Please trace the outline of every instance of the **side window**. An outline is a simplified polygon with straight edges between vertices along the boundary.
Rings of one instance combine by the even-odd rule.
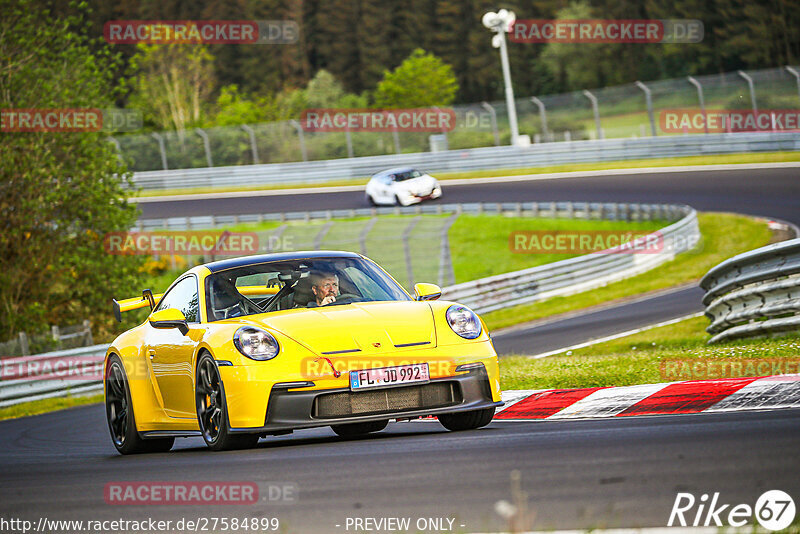
[[[175,285],[161,300],[155,311],[171,308],[181,310],[189,323],[195,323],[199,322],[199,298],[195,276],[188,276]]]

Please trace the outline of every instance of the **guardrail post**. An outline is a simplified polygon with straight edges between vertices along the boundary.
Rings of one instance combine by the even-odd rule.
[[[491,114],[491,121],[493,132],[494,138],[494,142],[495,146],[500,146],[500,141],[499,132],[497,123],[496,112],[492,106],[488,102],[484,101],[480,105]]]
[[[531,97],[531,101],[536,104],[539,110],[542,129],[542,134],[545,141],[552,140],[548,130],[547,123],[546,109],[543,102],[539,98],[535,97]]]
[[[415,217],[408,225],[403,232],[402,236],[404,252],[406,262],[408,282],[408,287],[410,291],[413,291],[414,279],[411,256],[409,242],[410,235],[419,220],[419,217]]]
[[[124,163],[124,158],[123,158],[121,146],[118,140],[114,137],[109,135],[108,140],[115,145],[117,153],[117,156],[120,163]]]
[[[449,143],[448,134],[447,130],[443,128],[441,132],[444,137],[446,150],[449,150]],[[438,106],[433,106],[432,109],[434,109],[437,113],[437,115],[441,116],[441,110]]]
[[[402,153],[398,130],[396,126],[394,126],[392,132],[393,140],[396,154],[400,154]]]
[[[598,139],[603,139],[603,134],[600,121],[598,103],[597,99],[591,92],[587,90],[583,90],[583,94],[591,101],[592,106]]]
[[[241,128],[248,134],[250,141],[253,164],[259,164],[259,158],[258,154],[256,141],[255,134],[254,130],[248,125],[241,125]]]
[[[325,223],[320,230],[316,235],[314,239],[313,246],[314,250],[319,250],[321,246],[323,240],[325,236],[328,232],[333,224],[333,221],[328,221],[330,222]]]
[[[757,109],[755,92],[754,85],[752,78],[743,71],[740,70],[736,73],[744,79],[745,79],[748,84],[751,100],[752,107],[754,115],[757,115],[758,111]]]
[[[51,336],[54,341],[59,341],[60,339],[60,330],[58,326],[56,325],[52,325],[51,328]]]
[[[162,163],[163,170],[168,170],[167,158],[164,140],[162,135],[158,133],[154,132],[150,134],[153,138],[157,140],[159,147]]]
[[[296,130],[298,134],[301,151],[303,161],[306,162],[308,161],[307,151],[304,136],[304,132],[302,127],[297,120],[292,119],[288,121]]]
[[[537,218],[539,217],[539,204],[537,201],[533,201],[535,202],[532,202],[532,217]]]
[[[202,138],[208,167],[213,167],[213,163],[209,139],[207,133],[203,129],[199,128],[195,128],[195,132]]]
[[[85,331],[86,338],[85,342],[87,346],[90,346],[94,344],[93,341],[93,336],[91,330],[91,325],[89,319],[84,319],[83,324]]]
[[[793,75],[796,79],[796,81],[798,89],[798,97],[800,97],[800,74],[797,70],[790,66],[785,66],[786,70]]]
[[[362,255],[367,255],[367,251],[366,240],[369,233],[372,229],[377,221],[377,217],[373,216],[366,224],[360,233],[359,238],[360,250]]]
[[[22,356],[28,356],[30,352],[29,350],[29,346],[27,334],[22,331],[18,334],[20,346],[20,351]]]
[[[636,80],[635,85],[644,91],[646,99],[646,103],[651,127],[651,133],[653,137],[657,136],[657,132],[655,124],[653,108],[651,91],[643,82]]]
[[[441,287],[455,283],[454,273],[449,244],[449,239],[448,235],[449,229],[459,216],[458,212],[450,216],[442,228],[441,233],[441,250],[438,275],[438,285]],[[445,280],[445,276],[448,276],[449,280]]]
[[[352,140],[351,133],[349,127],[345,129],[346,142],[348,158],[353,158],[354,156]]]
[[[707,115],[704,102],[704,97],[703,90],[702,86],[698,80],[691,76],[686,77],[690,83],[695,86],[697,90],[699,103],[704,120],[704,130],[707,135],[709,133],[708,128],[707,119]]]

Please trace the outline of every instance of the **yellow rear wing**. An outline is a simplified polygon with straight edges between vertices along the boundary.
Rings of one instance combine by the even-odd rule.
[[[155,306],[155,304],[164,294],[153,294],[150,289],[143,290],[142,297],[137,297],[126,299],[119,301],[112,299],[114,315],[117,321],[121,322],[121,313],[149,306],[152,310]]]
[[[236,290],[243,295],[247,296],[268,295],[272,295],[277,294],[280,288],[278,287],[252,286],[237,286]]]

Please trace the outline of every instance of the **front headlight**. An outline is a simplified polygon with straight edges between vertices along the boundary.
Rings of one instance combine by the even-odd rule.
[[[460,336],[467,339],[475,339],[481,334],[482,330],[481,323],[477,315],[465,306],[456,304],[451,306],[447,309],[446,316],[447,321],[453,331]]]
[[[251,359],[261,361],[272,359],[279,353],[279,346],[277,340],[269,333],[261,329],[249,326],[239,328],[235,333],[233,341],[235,346],[242,354]]]

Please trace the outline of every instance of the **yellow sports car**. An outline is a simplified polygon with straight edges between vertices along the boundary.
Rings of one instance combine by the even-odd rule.
[[[378,265],[361,255],[349,252],[320,251],[283,253],[229,259],[194,267],[179,277],[162,296],[144,290],[142,297],[113,302],[115,314],[149,305],[152,311],[146,321],[116,338],[106,353],[104,389],[107,420],[113,442],[120,454],[170,450],[176,437],[202,436],[211,450],[253,447],[261,437],[290,433],[295,429],[329,426],[342,437],[383,430],[389,421],[435,416],[449,430],[472,429],[487,425],[501,402],[497,356],[482,320],[466,306],[437,300],[441,288],[432,284],[416,284],[414,299]]]

